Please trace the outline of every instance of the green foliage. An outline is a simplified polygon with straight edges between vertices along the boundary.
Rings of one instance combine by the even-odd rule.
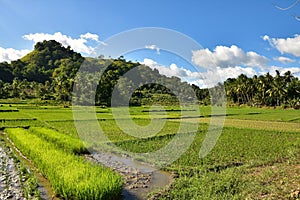
[[[0,93],[0,98],[35,98],[48,99],[69,100],[72,87],[72,80],[84,59],[80,54],[73,51],[70,47],[66,48],[59,43],[53,40],[47,41],[37,43],[33,51],[21,59],[11,62],[11,64],[5,63],[0,63],[0,84],[1,88]]]
[[[97,104],[95,105],[116,106],[122,106],[126,105],[137,106],[144,104],[166,103],[168,100],[172,100],[168,104],[178,102],[177,98],[186,102],[192,102],[197,100],[193,98],[193,91],[191,87],[188,83],[182,82],[179,78],[175,77],[170,78],[159,74],[158,70],[153,70],[147,66],[136,63],[119,58],[117,59],[86,59],[83,66],[86,70],[78,74],[77,80],[75,80],[77,89],[82,93],[80,97],[75,96],[76,104],[90,105]],[[91,88],[96,85],[99,85],[96,89],[96,94],[93,94]],[[162,100],[154,97],[160,95],[163,97],[168,99]],[[85,71],[92,72],[94,74],[88,73]],[[84,80],[85,84],[79,84],[83,82]]]
[[[11,65],[10,65],[6,62],[2,62],[4,63],[0,63],[0,80],[1,80],[5,83],[10,82],[12,81],[14,77],[12,73],[12,70]],[[0,88],[2,87],[1,85],[1,81],[0,84],[1,87]]]
[[[26,78],[29,81],[34,81],[38,82],[45,83],[45,81],[50,81],[51,79],[55,79],[58,73],[56,70],[61,71],[65,70],[63,74],[70,78],[73,77],[83,61],[82,56],[78,53],[77,53],[70,49],[70,47],[65,48],[59,43],[54,40],[39,42],[35,45],[35,49],[20,60],[24,63],[24,68],[21,70],[23,74],[22,77],[17,77],[20,79]]]
[[[17,128],[15,129],[6,129],[5,131],[10,138],[21,152],[29,158],[40,171],[49,181],[54,191],[60,196],[66,199],[106,199],[116,197],[121,193],[122,181],[121,177],[110,170],[98,165],[87,162],[82,158],[60,150],[54,145],[23,129]]]

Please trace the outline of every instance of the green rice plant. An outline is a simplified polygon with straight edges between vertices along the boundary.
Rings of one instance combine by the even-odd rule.
[[[23,127],[36,126],[40,126],[44,125],[39,121],[34,119],[34,118],[32,119],[12,119],[0,120],[0,128],[6,128]]]
[[[24,112],[22,112],[22,110],[19,110],[19,112],[0,112],[0,119],[24,119],[33,118],[29,116]]]
[[[68,152],[72,152],[76,154],[82,154],[89,153],[87,149],[83,143],[79,138],[75,138],[71,136],[55,131],[55,130],[43,127],[30,127],[30,131],[45,140],[54,144],[58,147]]]
[[[55,107],[33,108],[27,109],[24,107],[23,109],[19,108],[21,114],[22,113],[26,114],[29,116],[38,118],[39,120],[48,122],[48,121],[67,120],[73,120],[72,110],[68,108],[67,109]]]
[[[297,147],[295,142],[300,135],[296,133],[262,130],[242,129],[225,127],[215,146],[207,156],[203,158],[199,158],[199,151],[206,134],[208,126],[206,125],[201,125],[189,149],[177,160],[166,168],[175,169],[183,169],[187,171],[193,170],[195,167],[210,171],[219,171],[224,169],[243,165],[250,166],[256,166],[276,163],[286,160],[290,160],[300,153],[299,147]],[[166,131],[163,137],[157,134],[155,137],[144,139],[129,140],[121,142],[115,142],[116,145],[129,152],[151,152],[160,148],[161,148],[168,143],[176,132],[170,130],[168,135]]]
[[[39,170],[49,181],[55,193],[59,196],[65,199],[112,199],[116,198],[120,195],[122,187],[122,178],[108,168],[85,161],[84,159],[73,154],[68,153],[59,149],[54,145],[33,134],[27,130],[19,128],[4,129],[8,136],[22,153],[30,159]]]
[[[57,130],[61,133],[66,134],[72,137],[78,137],[78,133],[77,133],[75,125],[73,121],[50,121],[52,122],[47,122],[48,125],[55,128]]]
[[[115,120],[108,119],[106,120],[98,120],[99,125],[95,126],[95,124],[88,121],[78,122],[79,123],[84,123],[83,127],[85,128],[86,135],[83,136],[95,135],[100,126],[104,134],[108,137],[109,141],[100,141],[103,142],[119,142],[136,139],[136,137],[130,135],[124,132],[118,125],[115,121]],[[56,127],[54,128],[60,131],[59,132],[70,135],[72,137],[78,138],[78,134],[75,125],[73,121],[52,121],[47,123],[52,127]],[[165,125],[163,127],[156,135],[163,135],[176,133],[178,130],[180,123],[167,120]],[[135,123],[141,126],[148,125],[150,121],[149,119],[133,119],[134,123]],[[133,130],[137,132],[138,128],[137,129]],[[81,137],[84,135],[80,135]],[[127,128],[129,127],[124,127]],[[152,127],[155,128],[157,127]]]

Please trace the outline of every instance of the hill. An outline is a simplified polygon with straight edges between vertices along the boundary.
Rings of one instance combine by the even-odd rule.
[[[186,100],[193,101],[192,92],[187,88],[191,88],[189,84],[176,77],[167,77],[159,74],[159,72],[137,62],[127,61],[121,57],[116,59],[90,58],[83,58],[80,54],[75,52],[69,47],[65,48],[59,43],[53,40],[36,43],[34,50],[19,60],[13,61],[9,64],[5,62],[0,64],[0,98],[38,98],[46,100],[53,100],[70,101],[76,75],[83,62],[85,67],[93,68],[93,74],[102,74],[98,77],[99,83],[96,91],[95,100],[96,104],[107,105],[111,105],[111,98],[115,85],[119,95],[117,99],[122,99],[130,90],[130,101],[131,105],[151,104],[155,101],[166,104],[175,104],[179,101],[178,97]],[[131,77],[123,76],[134,69],[137,69]],[[87,79],[92,74],[80,74],[82,78]],[[86,100],[84,96],[80,101],[85,102]],[[200,90],[197,86],[193,86],[194,89]],[[85,94],[91,93],[91,91],[87,91]],[[86,86],[81,83],[82,87]],[[117,102],[123,104],[124,102]]]

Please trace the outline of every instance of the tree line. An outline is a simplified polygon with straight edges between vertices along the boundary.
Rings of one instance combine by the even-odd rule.
[[[231,78],[227,79],[224,83],[226,91],[227,98],[229,102],[235,104],[239,105],[243,104],[251,106],[270,106],[274,107],[279,106],[296,108],[300,108],[300,83],[299,78],[294,76],[290,71],[286,71],[286,72],[282,74],[277,70],[275,76],[273,76],[269,73],[262,75],[258,76],[256,75],[251,78],[243,74],[240,75],[236,78]]]

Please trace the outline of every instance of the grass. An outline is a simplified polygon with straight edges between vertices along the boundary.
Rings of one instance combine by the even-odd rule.
[[[43,122],[42,124],[40,121],[33,119],[6,119],[4,120],[0,120],[0,129],[8,128],[25,127],[25,128],[31,126],[43,126]]]
[[[245,108],[230,108],[227,110],[228,118],[237,119],[257,120],[272,121],[297,122],[300,122],[300,110],[286,109],[276,108],[278,109],[270,108],[251,108],[247,107]]]
[[[166,118],[166,123],[156,135],[142,138],[133,136],[126,133],[118,126],[110,108],[96,108],[97,124],[89,121],[80,121],[84,127],[84,135],[78,133],[73,121],[72,109],[59,106],[28,106],[21,104],[13,105],[19,112],[6,112],[0,113],[0,119],[10,119],[0,123],[2,127],[12,127],[20,125],[32,126],[25,134],[47,143],[55,150],[69,155],[71,151],[64,152],[60,149],[70,148],[75,141],[87,135],[101,143],[113,143],[125,151],[134,152],[152,152],[163,147],[174,138],[182,120],[187,127],[200,122],[194,141],[188,150],[175,162],[165,167],[166,171],[176,171],[180,177],[174,181],[170,187],[152,194],[159,199],[289,199],[292,191],[299,190],[300,139],[300,111],[268,108],[262,108],[232,107],[227,109],[224,129],[214,149],[204,158],[199,159],[199,151],[206,134],[211,114],[211,107],[200,107],[200,114],[195,116],[194,108],[184,108],[183,113],[186,119],[181,119],[180,107],[173,106],[165,107],[166,113],[155,107],[130,107],[130,117],[120,115],[116,117],[123,122],[126,130],[132,128],[127,121],[131,120],[140,127],[130,130],[134,132],[142,132],[143,128],[151,123],[150,117],[159,122]],[[100,140],[96,137],[99,124],[108,139]],[[29,133],[32,129],[42,130],[43,135]],[[157,129],[156,125],[150,127],[149,132]],[[36,119],[38,120],[18,120],[22,119]],[[183,130],[182,137],[186,134]],[[147,135],[147,132],[140,135]]]
[[[128,140],[133,140],[137,138],[123,132],[123,130],[116,124],[115,120],[111,119],[106,119],[108,120],[99,120],[98,119],[98,124],[95,124],[88,122],[90,121],[85,121],[79,122],[77,123],[82,123],[85,129],[87,135],[89,134],[93,135],[93,134],[97,129],[98,131],[98,125],[99,124],[103,131],[103,133],[110,139],[107,141],[101,141],[104,142],[112,142],[110,141],[116,142],[120,142]],[[75,126],[73,121],[51,121],[46,123],[48,124],[48,125],[58,130],[63,133],[67,134],[74,137],[78,137],[78,134]],[[158,137],[160,135],[164,135],[167,133],[176,133],[178,129],[180,123],[171,121],[167,121],[165,126],[164,124],[163,128],[157,133]],[[134,123],[139,124],[137,125],[143,126],[148,125],[150,121],[149,119],[133,119]],[[157,127],[149,127],[148,131],[150,132],[157,129],[155,128]],[[138,127],[131,131],[139,133],[139,131]],[[124,119],[123,122],[126,126],[127,120]],[[131,128],[127,126],[127,127],[124,128]],[[156,121],[160,122],[159,120]]]
[[[54,145],[44,140],[24,129],[17,128],[13,129],[6,129],[5,131],[20,151],[32,160],[35,166],[39,169],[42,174],[44,174],[51,184],[55,193],[66,199],[104,199],[118,197],[121,191],[122,181],[121,177],[110,170],[101,166],[84,161],[83,158],[65,152],[59,149]]]
[[[174,182],[169,190],[159,194],[159,199],[212,199],[216,200],[231,199],[271,199],[275,200],[280,199],[298,199],[290,196],[294,191],[299,190],[299,180],[300,166],[299,165],[291,165],[284,163],[280,163],[270,166],[263,166],[251,168],[241,167],[228,168],[219,172],[210,171],[199,174],[195,174],[191,176],[181,176]]]
[[[87,149],[81,140],[67,135],[48,128],[42,127],[30,127],[30,131],[39,137],[42,138],[47,141],[54,144],[59,148],[63,149],[64,151],[69,152],[76,154],[84,154],[89,153]]]
[[[300,162],[300,150],[299,135],[294,133],[285,133],[266,131],[226,128],[218,141],[217,145],[208,156],[202,159],[198,158],[199,144],[202,142],[200,134],[191,148],[175,162],[168,167],[167,170],[179,172],[179,177],[171,186],[168,190],[157,194],[160,199],[275,199],[289,199],[291,191],[299,190],[300,170],[299,166]]]
[[[294,133],[285,133],[247,129],[225,128],[216,145],[209,155],[202,159],[199,158],[199,151],[205,135],[207,127],[203,126],[199,130],[192,145],[187,152],[184,153],[179,159],[169,166],[172,169],[189,169],[195,167],[202,169],[214,169],[216,170],[237,165],[255,166],[276,163],[288,159],[294,159],[296,155],[300,152],[299,145],[294,142],[299,138],[299,135]],[[165,145],[168,141],[172,139],[172,135],[170,134],[163,137],[157,137],[140,140],[134,140],[114,143],[126,150],[132,152],[150,152]]]
[[[17,112],[0,112],[0,119],[25,119],[32,118],[30,117],[26,114],[24,112],[20,112],[21,111]]]
[[[169,191],[160,195],[158,199],[221,199],[219,200],[228,199],[244,199],[243,191],[245,190],[246,185],[243,181],[241,175],[238,170],[233,168],[233,169],[224,170],[219,173],[211,172],[204,173],[200,175],[191,177],[187,176],[181,177],[174,183]]]

